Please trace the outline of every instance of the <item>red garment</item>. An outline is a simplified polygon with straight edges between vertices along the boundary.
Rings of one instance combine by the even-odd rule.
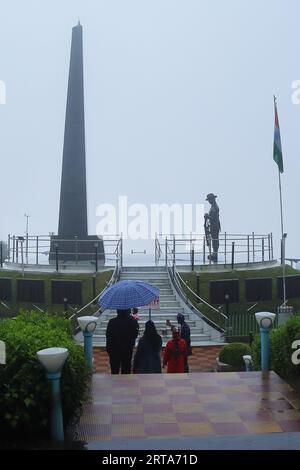
[[[176,343],[174,339],[168,341],[164,353],[164,364],[167,364],[167,373],[184,373],[185,364],[187,360],[187,350],[186,341],[180,338]]]

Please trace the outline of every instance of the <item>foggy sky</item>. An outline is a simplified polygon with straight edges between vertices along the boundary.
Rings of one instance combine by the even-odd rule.
[[[222,229],[232,233],[275,233],[275,245],[279,248],[280,222],[277,167],[272,158],[274,125],[273,93],[277,95],[285,171],[283,175],[284,221],[287,238],[287,257],[300,257],[298,238],[300,225],[298,211],[298,191],[300,163],[300,107],[291,102],[292,82],[300,78],[300,4],[298,0],[214,0],[112,0],[16,1],[0,2],[1,27],[0,79],[6,82],[7,104],[0,106],[1,203],[0,238],[6,239],[8,233],[23,234],[26,226],[25,212],[30,214],[29,227],[30,234],[45,234],[57,232],[64,125],[72,26],[79,20],[83,26],[86,142],[89,233],[94,234],[97,225],[96,208],[99,203],[117,203],[119,195],[127,195],[130,203],[204,203],[207,192],[218,194]]]

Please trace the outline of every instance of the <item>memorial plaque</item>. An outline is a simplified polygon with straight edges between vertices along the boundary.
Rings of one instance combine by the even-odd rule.
[[[256,278],[254,279],[245,279],[245,289],[246,301],[249,302],[268,301],[272,301],[272,278]]]
[[[300,276],[286,276],[285,278],[286,292],[286,297],[287,299],[296,298],[300,298]],[[283,300],[284,297],[283,292],[283,279],[284,278],[281,277],[277,278],[277,286],[278,298],[282,300]]]
[[[57,304],[64,304],[66,298],[68,304],[82,305],[82,281],[60,280],[52,280],[51,285],[52,303]]]
[[[21,302],[41,303],[45,303],[45,295],[44,282],[43,280],[25,279],[17,279],[17,300]]]
[[[12,299],[11,280],[11,279],[4,278],[0,278],[0,300],[5,301],[11,301]]]
[[[239,302],[239,280],[220,280],[216,281],[210,281],[210,304],[226,304],[225,295],[229,295],[229,300],[228,298],[229,303],[234,303]]]

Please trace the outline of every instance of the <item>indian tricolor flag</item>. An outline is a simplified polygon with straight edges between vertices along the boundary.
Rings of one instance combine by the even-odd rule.
[[[283,162],[282,151],[281,140],[279,124],[277,108],[276,97],[274,96],[275,117],[274,141],[273,156],[274,161],[277,163],[280,173],[283,173],[284,169],[283,168]]]

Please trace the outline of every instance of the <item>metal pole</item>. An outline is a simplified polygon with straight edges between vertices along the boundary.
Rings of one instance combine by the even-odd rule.
[[[19,244],[19,240],[20,239],[16,238],[16,263],[18,264],[19,259],[18,258],[18,252]]]
[[[93,368],[93,343],[92,336],[93,338],[93,333],[86,331],[83,332],[84,338],[84,351],[88,366],[88,368],[91,372]]]
[[[28,229],[29,225],[28,221],[29,217],[31,216],[25,213],[24,215],[26,218],[26,247],[25,251],[26,255],[26,264],[28,264]]]
[[[15,234],[13,237],[13,264],[15,261]]]
[[[0,265],[2,269],[3,266],[3,243],[1,240],[0,245]]]
[[[191,268],[193,272],[194,270],[194,258],[195,254],[194,250],[194,246],[192,243],[191,256]]]
[[[273,260],[274,259],[273,246],[273,235],[271,231],[271,259]]]
[[[24,255],[23,244],[23,240],[21,240],[21,256],[22,270],[22,274],[24,277]]]
[[[253,231],[252,234],[252,238],[253,254],[253,263],[255,260],[255,236]]]
[[[225,232],[224,239],[224,243],[225,245],[224,250],[225,264],[226,266],[227,254],[227,232]]]
[[[261,328],[260,327],[261,339],[261,368],[263,372],[269,370],[269,329]]]
[[[175,235],[173,235],[173,271],[174,271],[176,256],[176,250],[175,252],[176,248]]]
[[[264,261],[264,237],[262,237],[262,261]]]
[[[92,283],[93,295],[93,299],[95,299],[96,295],[96,276],[95,274],[92,278]],[[94,303],[95,305],[97,302],[97,300],[95,300]]]
[[[167,242],[167,238],[166,236],[165,243],[165,263],[166,267],[168,266],[167,257],[168,257]]]
[[[51,422],[51,436],[54,441],[60,442],[64,442],[64,434],[63,421],[61,401],[60,390],[60,382],[61,372],[56,373],[47,373],[47,377],[51,382],[52,399]]]
[[[78,236],[74,236],[75,240],[75,263],[77,266],[78,262]]]
[[[36,263],[38,266],[39,258],[39,251],[38,253],[39,247],[39,238],[40,237],[36,236]]]
[[[98,246],[96,243],[95,250],[95,270],[97,274],[98,271]]]
[[[58,264],[59,266],[58,259],[58,246],[59,245],[55,244],[55,249],[56,265],[56,271],[58,272],[59,267]]]
[[[285,242],[286,238],[284,233],[282,241],[283,260],[283,286],[284,302],[284,306],[286,303],[286,286],[285,269]]]
[[[205,256],[206,246],[206,238],[204,234],[203,243],[203,263],[205,266],[206,262]]]
[[[248,233],[247,238],[247,261],[249,265],[250,259],[250,238]]]
[[[11,237],[9,233],[8,238],[8,250],[7,257],[10,262],[10,258],[11,244]]]
[[[232,271],[234,268],[234,254],[235,246],[235,242],[232,242],[232,253],[231,266]]]
[[[269,258],[269,262],[271,259],[271,254],[270,239],[270,234],[268,234],[268,248]]]

